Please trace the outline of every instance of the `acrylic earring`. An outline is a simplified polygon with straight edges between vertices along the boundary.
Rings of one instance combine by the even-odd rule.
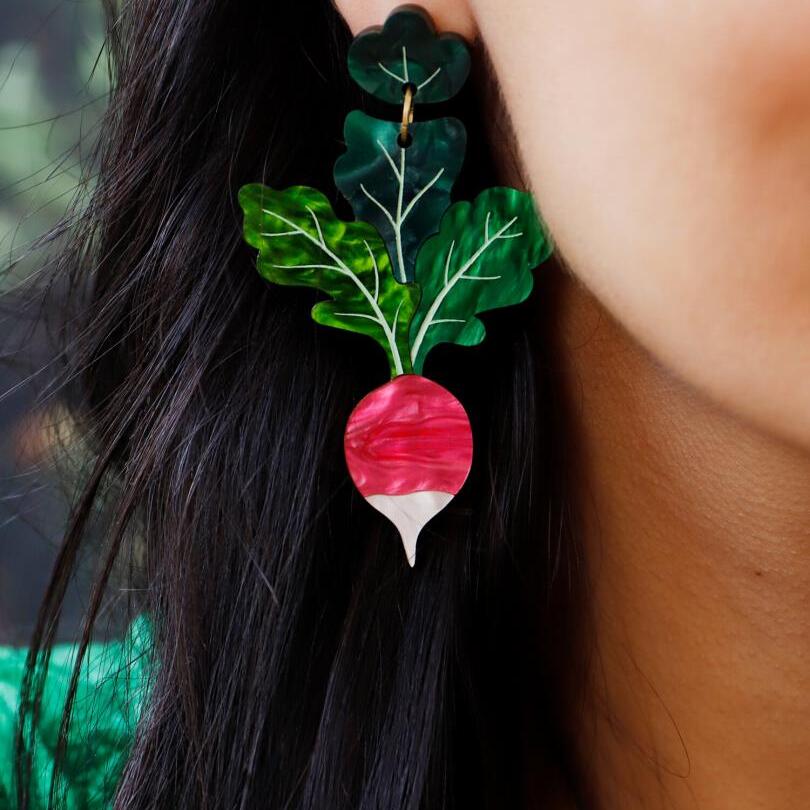
[[[399,529],[410,566],[415,564],[417,539],[423,527],[452,500],[464,484],[472,465],[473,447],[469,418],[460,402],[442,386],[422,376],[426,357],[437,343],[477,346],[487,334],[477,314],[525,301],[533,287],[532,270],[553,252],[529,194],[505,187],[488,188],[471,201],[451,202],[451,190],[463,164],[467,131],[458,119],[413,120],[415,108],[448,100],[458,93],[470,72],[470,54],[464,41],[455,34],[437,34],[426,12],[409,5],[392,13],[382,27],[365,31],[354,40],[347,57],[350,74],[361,87],[381,101],[401,106],[402,117],[395,121],[378,120],[356,110],[347,115],[344,132],[347,151],[335,162],[335,184],[351,205],[357,219],[348,223],[337,218],[327,198],[314,188],[296,186],[278,191],[257,183],[240,189],[245,240],[258,251],[258,271],[271,283],[315,287],[331,297],[314,305],[311,317],[320,324],[367,335],[379,343],[388,358],[391,380],[365,397],[350,414],[343,447],[349,472],[361,495]]]

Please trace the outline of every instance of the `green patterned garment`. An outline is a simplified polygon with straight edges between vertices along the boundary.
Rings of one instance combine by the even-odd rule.
[[[59,796],[64,799],[58,806],[73,810],[105,810],[112,805],[116,789],[133,742],[136,726],[146,696],[151,657],[151,628],[147,619],[141,616],[134,621],[124,639],[90,645],[83,663],[68,739],[67,751],[60,769]],[[46,683],[35,751],[32,810],[43,810],[47,807],[53,768],[53,760],[65,699],[75,660],[75,645],[54,646]],[[0,810],[14,810],[16,803],[13,761],[19,697],[27,650],[0,646]]]

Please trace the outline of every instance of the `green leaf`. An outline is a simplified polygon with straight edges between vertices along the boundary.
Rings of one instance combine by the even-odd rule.
[[[279,192],[258,183],[240,189],[239,201],[244,213],[244,235],[247,242],[259,251],[257,266],[263,278],[277,284],[314,287],[327,293],[333,300],[320,302],[313,307],[312,316],[317,323],[370,336],[382,346],[388,356],[392,376],[410,372],[411,368],[408,352],[408,327],[419,298],[417,286],[399,284],[392,275],[387,251],[377,231],[366,222],[344,222],[336,217],[328,200],[322,193],[309,187],[295,186]]]
[[[349,201],[357,217],[373,224],[383,237],[395,267],[395,276],[402,283],[413,280],[415,259],[420,246],[425,239],[437,231],[442,215],[450,204],[450,192],[461,168],[466,147],[466,130],[460,121],[450,118],[414,123],[410,130],[412,141],[407,149],[398,145],[399,124],[373,118],[359,111],[353,111],[346,118],[344,133],[348,150],[336,162],[334,173],[336,185]]]
[[[412,7],[393,12],[387,19],[383,27],[375,27],[363,32],[353,41],[348,54],[349,73],[363,89],[382,101],[402,105],[404,85],[411,84],[416,88],[415,103],[434,103],[448,100],[458,93],[466,80],[470,69],[470,55],[465,42],[459,35],[447,33],[437,36],[434,26],[426,13]]]
[[[528,298],[533,286],[532,269],[551,255],[551,245],[539,221],[530,195],[510,188],[490,188],[479,195],[474,202],[460,202],[453,205],[443,217],[439,233],[427,240],[418,254],[415,279],[422,289],[421,303],[411,323],[411,359],[416,373],[421,373],[426,356],[432,347],[445,341],[472,347],[481,342],[486,334],[484,324],[476,317],[478,313],[519,303]]]

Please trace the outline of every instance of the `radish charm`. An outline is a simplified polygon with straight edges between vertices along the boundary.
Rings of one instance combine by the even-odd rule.
[[[472,435],[468,417],[461,403],[443,387],[421,376],[409,374],[400,376],[366,396],[356,407],[349,418],[344,439],[345,454],[350,475],[361,494],[372,506],[386,516],[399,530],[410,565],[414,566],[417,540],[423,526],[448,504],[464,484],[472,465]]]
[[[462,404],[444,387],[422,376],[428,354],[440,342],[474,347],[487,334],[479,313],[523,302],[533,290],[532,270],[553,252],[530,195],[511,188],[488,188],[473,201],[451,202],[451,190],[463,162],[467,134],[462,123],[451,117],[413,123],[414,104],[442,102],[457,94],[469,74],[469,53],[461,37],[451,34],[437,35],[428,15],[411,5],[394,12],[382,28],[368,30],[356,38],[349,51],[349,71],[358,84],[383,102],[403,100],[401,122],[378,120],[356,110],[347,116],[344,133],[347,149],[334,166],[335,183],[358,217],[349,223],[337,218],[328,199],[318,190],[301,185],[278,191],[257,183],[240,189],[245,241],[258,251],[257,269],[270,283],[314,287],[329,296],[314,305],[311,317],[321,324],[366,335],[379,343],[388,360],[391,380],[364,397],[350,416],[343,441],[349,474],[363,497],[398,528],[410,566],[415,565],[417,540],[423,527],[452,500],[466,481],[474,457],[470,422]]]

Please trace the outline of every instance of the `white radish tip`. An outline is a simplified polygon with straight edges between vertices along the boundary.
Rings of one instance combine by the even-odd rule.
[[[410,567],[415,567],[417,542],[421,531],[428,522],[446,506],[454,497],[452,493],[433,491],[424,491],[400,495],[371,495],[366,498],[369,504],[386,516],[396,527],[399,531]]]

